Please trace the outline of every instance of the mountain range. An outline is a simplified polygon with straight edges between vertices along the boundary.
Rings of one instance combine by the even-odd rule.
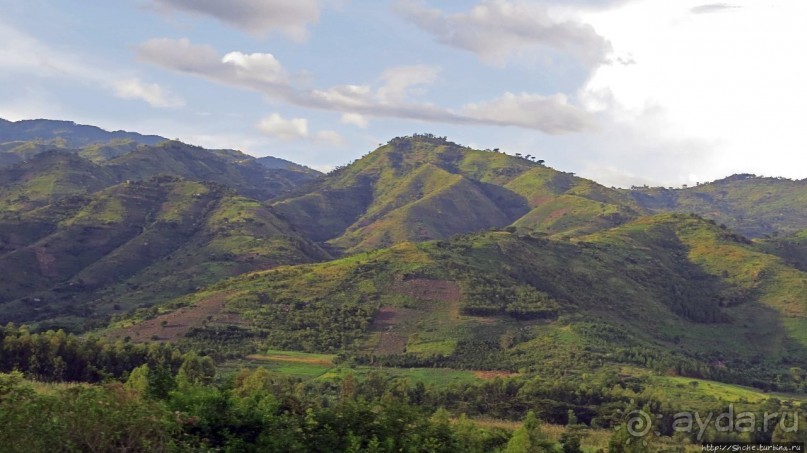
[[[624,367],[739,383],[769,389],[797,389],[803,383],[788,371],[807,360],[807,242],[807,182],[742,174],[686,188],[611,188],[544,165],[544,161],[492,151],[475,150],[427,133],[395,138],[352,163],[325,174],[278,158],[255,158],[235,150],[209,150],[157,137],[43,120],[0,124],[0,322],[26,323],[38,329],[59,328],[137,341],[169,341],[193,345],[216,357],[233,358],[271,349],[334,353],[357,363],[491,370],[559,377],[603,367]]]

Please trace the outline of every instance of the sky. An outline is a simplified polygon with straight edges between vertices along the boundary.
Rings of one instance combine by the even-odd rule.
[[[736,0],[726,4],[700,0],[450,0],[115,0],[0,0],[0,117],[9,120],[48,118],[163,136],[210,148],[234,148],[256,156],[274,155],[325,171],[354,160],[394,137],[429,132],[468,146],[536,156],[549,166],[612,186],[697,184],[741,172],[801,179],[807,177],[807,58],[807,3],[802,0]]]

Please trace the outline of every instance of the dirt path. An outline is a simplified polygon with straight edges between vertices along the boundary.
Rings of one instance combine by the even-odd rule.
[[[267,361],[280,362],[301,363],[319,365],[329,366],[333,365],[332,360],[316,357],[292,356],[277,354],[252,354],[246,356],[246,359],[254,361]]]
[[[505,378],[509,377],[518,376],[519,373],[504,371],[495,371],[489,370],[491,371],[475,371],[474,374],[478,378],[486,380],[492,380],[498,377]]]

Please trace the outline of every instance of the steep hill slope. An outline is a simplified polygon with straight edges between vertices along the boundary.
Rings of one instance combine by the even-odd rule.
[[[224,277],[255,269],[325,259],[329,255],[294,232],[267,207],[214,183],[202,183],[163,176],[143,182],[134,181],[110,187],[95,193],[66,197],[40,208],[3,215],[0,219],[0,272],[5,276],[0,289],[0,320],[7,321],[63,320],[81,325],[88,320],[101,319],[112,310],[126,310],[142,304],[149,305],[190,291]]]
[[[519,228],[553,234],[578,234],[621,223],[639,213],[630,197],[586,180],[553,170],[533,161],[496,152],[474,150],[428,134],[395,139],[350,165],[332,172],[311,193],[277,202],[274,207],[292,224],[315,240],[324,241],[348,251],[369,250],[408,240],[421,241],[515,224]]]
[[[794,181],[782,178],[759,177],[748,174],[738,174],[717,181],[681,189],[649,188],[637,188],[628,192],[641,207],[654,212],[690,212],[700,214],[749,237],[761,237],[776,233],[789,234],[807,228],[807,212],[803,208],[807,203],[807,180]]]
[[[674,374],[726,380],[765,387],[798,385],[786,378],[789,365],[807,360],[807,326],[803,325],[807,309],[807,275],[738,236],[701,218],[684,215],[647,217],[570,242],[499,232],[462,236],[446,241],[403,244],[326,263],[281,268],[244,275],[179,300],[171,306],[189,309],[208,300],[222,300],[222,310],[243,320],[238,326],[215,323],[189,330],[186,340],[206,348],[244,353],[279,348],[321,352],[341,351],[361,362],[382,363],[393,366],[429,366],[533,372],[553,376],[590,371],[606,364],[636,365]],[[115,333],[123,336],[131,326]]]

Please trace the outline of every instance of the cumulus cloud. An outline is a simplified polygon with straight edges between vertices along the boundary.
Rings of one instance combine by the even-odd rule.
[[[249,79],[254,79],[260,82],[279,83],[284,83],[286,79],[285,71],[277,59],[272,54],[266,53],[260,53],[244,54],[240,52],[230,52],[221,59],[222,63],[229,64],[235,67],[235,71],[238,77]]]
[[[421,65],[390,68],[383,72],[375,84],[348,84],[319,89],[302,90],[292,86],[281,63],[270,54],[246,54],[231,52],[220,58],[211,47],[193,45],[186,39],[152,39],[139,46],[138,52],[140,59],[169,69],[202,77],[222,84],[257,91],[272,99],[283,101],[296,106],[343,113],[342,121],[361,126],[366,124],[366,117],[384,117],[458,124],[482,124],[504,126],[510,125],[528,128],[551,134],[557,134],[581,131],[591,126],[592,122],[587,113],[561,96],[546,97],[532,94],[509,95],[490,101],[467,105],[458,111],[424,102],[415,102],[410,99],[420,94],[419,90],[435,81],[439,73],[438,68]],[[504,116],[498,117],[492,114],[495,109]]]
[[[274,113],[258,121],[256,128],[264,135],[286,141],[299,140],[308,140],[321,145],[340,146],[344,145],[346,141],[340,134],[332,130],[323,130],[312,133],[309,129],[308,120],[304,118],[298,118],[286,119],[277,113]]]
[[[263,35],[271,31],[279,31],[296,40],[304,39],[307,32],[306,28],[308,24],[317,22],[319,15],[319,5],[317,0],[274,0],[270,1],[250,0],[229,0],[225,2],[218,0],[153,0],[153,4],[162,10],[183,12],[193,14],[212,17],[228,25],[255,35]]]
[[[293,140],[308,137],[309,132],[307,120],[303,118],[285,119],[278,114],[274,113],[269,116],[262,119],[257,126],[258,130],[267,136],[279,138],[283,140]]]
[[[184,100],[155,83],[146,83],[137,78],[132,78],[113,83],[113,87],[115,95],[124,99],[135,99],[144,101],[153,107],[162,108],[172,108],[184,106]]]
[[[440,10],[426,7],[420,0],[400,0],[396,6],[397,11],[406,19],[432,35],[441,43],[475,53],[484,61],[501,65],[511,56],[522,51],[542,47],[574,55],[586,65],[593,66],[605,60],[610,45],[591,26],[572,19],[560,20],[552,16],[546,5],[520,0],[484,0],[465,13],[447,14]]]

